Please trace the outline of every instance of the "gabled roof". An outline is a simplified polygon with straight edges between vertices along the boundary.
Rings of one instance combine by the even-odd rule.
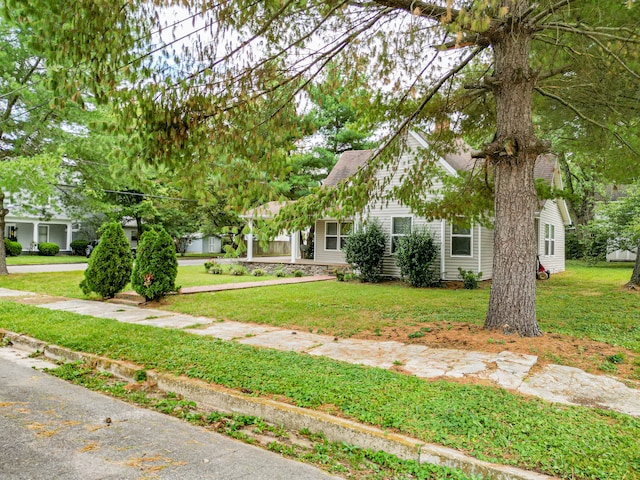
[[[563,186],[562,176],[558,164],[557,158],[554,154],[548,153],[549,154],[540,155],[536,160],[534,168],[534,178],[544,180],[546,184],[555,189],[562,190]],[[572,222],[566,202],[563,198],[558,198],[550,201],[555,201],[558,206],[563,222],[567,225],[571,224]],[[544,200],[539,203],[539,211],[541,211],[549,200]]]
[[[342,153],[337,162],[329,174],[322,183],[325,186],[336,186],[341,181],[351,176],[356,173],[358,169],[362,167],[373,154],[373,150],[350,150]]]
[[[353,150],[343,152],[332,170],[323,182],[323,186],[335,186],[341,181],[348,178],[357,172],[368,160],[373,154],[373,150]],[[451,174],[456,176],[458,172],[473,170],[477,160],[472,156],[472,148],[461,139],[454,140],[455,146],[452,152],[445,154],[443,158],[438,159],[439,165]],[[546,184],[559,190],[563,189],[562,177],[557,164],[557,157],[551,153],[537,157],[534,169],[534,178],[544,180]],[[566,204],[563,199],[556,199],[565,223],[570,225],[571,221]],[[408,133],[415,138],[422,148],[429,148],[428,140],[419,132],[413,130]],[[544,207],[546,199],[539,204],[539,211]]]

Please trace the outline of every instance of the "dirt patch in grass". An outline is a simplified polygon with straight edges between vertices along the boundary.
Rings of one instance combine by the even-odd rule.
[[[381,328],[374,332],[367,331],[356,334],[351,338],[356,338],[380,341],[395,341],[403,343],[424,345],[432,348],[457,349],[496,353],[507,351],[538,356],[538,362],[535,368],[540,368],[548,364],[559,364],[579,368],[591,373],[611,375],[634,381],[636,388],[640,388],[640,367],[640,356],[630,350],[600,342],[551,333],[535,338],[524,338],[513,334],[507,335],[497,331],[486,331],[481,326],[464,323],[441,322],[398,325]]]

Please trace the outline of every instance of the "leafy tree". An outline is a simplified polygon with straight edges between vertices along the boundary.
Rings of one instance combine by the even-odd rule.
[[[133,260],[129,243],[120,224],[116,222],[112,222],[102,225],[100,232],[100,241],[92,252],[84,275],[85,277],[80,286],[85,294],[95,292],[104,298],[112,298],[128,284],[131,278]]]
[[[282,112],[293,105],[304,87],[335,57],[344,70],[362,70],[377,82],[378,94],[357,110],[386,123],[389,134],[381,145],[381,151],[355,179],[294,208],[321,213],[359,211],[372,196],[380,196],[386,184],[376,185],[373,174],[384,165],[394,166],[403,132],[409,127],[432,127],[439,120],[452,119],[454,132],[432,131],[433,155],[423,152],[424,160],[404,177],[404,202],[422,212],[430,212],[421,193],[434,182],[436,154],[452,148],[453,133],[465,132],[487,166],[478,171],[493,177],[495,229],[493,280],[485,328],[502,329],[506,324],[523,336],[541,335],[535,316],[535,279],[531,274],[536,252],[533,217],[538,204],[533,172],[535,158],[551,149],[540,125],[552,108],[556,117],[583,135],[597,133],[625,152],[634,149],[637,128],[638,54],[640,5],[636,2],[603,2],[595,0],[472,0],[467,2],[398,0],[351,1],[264,2],[244,1],[210,4],[193,0],[193,12],[207,27],[207,41],[197,39],[168,53],[174,64],[155,65],[151,54],[136,63],[129,59],[132,46],[156,16],[139,13],[150,4],[131,2],[117,10],[107,2],[78,1],[73,13],[51,10],[52,1],[6,0],[16,17],[41,29],[58,54],[86,67],[97,90],[110,88],[121,96],[120,109],[129,130],[145,147],[146,159],[176,165],[177,151],[185,158],[242,158],[251,162],[250,173],[261,172],[265,177],[254,176],[229,200],[240,208],[269,194],[264,179],[285,178],[287,139],[295,137],[296,126]],[[120,88],[118,75],[127,75],[131,89]],[[208,170],[207,162],[187,162],[195,170]],[[633,167],[630,154],[617,164]],[[222,55],[220,45],[228,47]]]
[[[164,229],[158,230],[149,230],[144,233],[138,245],[136,260],[131,279],[132,286],[137,293],[145,297],[147,301],[157,300],[168,293],[176,290],[175,282],[177,275],[178,267],[174,242]]]
[[[599,211],[600,219],[593,222],[590,226],[590,230],[595,232],[606,231],[608,235],[608,251],[623,250],[636,251],[636,260],[629,284],[631,286],[640,286],[640,184],[637,183],[628,187],[619,199],[604,205]]]

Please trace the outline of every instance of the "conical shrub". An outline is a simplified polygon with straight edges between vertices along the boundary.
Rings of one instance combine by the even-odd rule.
[[[133,260],[129,243],[122,227],[118,222],[110,222],[102,225],[99,231],[100,235],[100,241],[94,249],[88,262],[88,266],[85,272],[85,279],[81,282],[80,286],[85,294],[95,292],[104,298],[112,298],[126,286],[130,280],[133,266]]]
[[[177,262],[175,245],[172,239],[164,229],[145,231],[138,244],[135,264],[131,280],[133,289],[148,301],[156,300],[171,292],[176,291],[175,281],[177,276]]]

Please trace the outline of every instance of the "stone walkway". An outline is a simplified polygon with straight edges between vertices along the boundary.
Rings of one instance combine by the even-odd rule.
[[[205,335],[249,345],[292,351],[381,368],[401,367],[406,372],[422,378],[450,377],[454,378],[471,377],[492,382],[498,386],[553,402],[605,408],[640,418],[640,390],[630,388],[618,380],[607,376],[590,374],[575,368],[557,365],[548,365],[534,373],[530,371],[537,361],[536,356],[504,351],[496,354],[463,350],[435,349],[419,345],[409,345],[397,342],[350,339],[338,339],[334,337],[266,326],[229,321],[219,322],[207,317],[198,317],[172,313],[166,311],[84,300],[64,300],[36,305],[42,308],[72,312],[102,318],[108,318],[123,322],[148,325],[165,328],[179,328],[194,334]],[[26,297],[34,294],[0,288],[0,297]]]

